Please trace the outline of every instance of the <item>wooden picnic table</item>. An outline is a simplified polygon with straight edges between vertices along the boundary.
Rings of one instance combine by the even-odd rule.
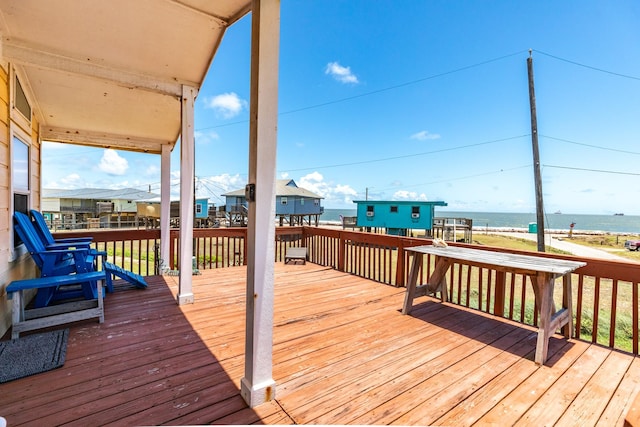
[[[571,338],[573,327],[571,296],[571,272],[587,264],[584,262],[544,257],[532,255],[524,255],[453,246],[443,247],[425,245],[405,249],[413,258],[405,295],[405,299],[402,314],[410,314],[414,298],[431,293],[440,292],[442,301],[448,301],[447,292],[446,274],[450,266],[457,261],[463,261],[469,265],[496,270],[503,275],[507,272],[524,275],[530,277],[538,310],[538,334],[535,357],[535,363],[543,365],[547,358],[548,340],[561,327],[565,337]],[[434,269],[426,284],[417,285],[419,270],[422,265],[424,253],[436,256]],[[562,308],[557,312],[553,298],[555,279],[563,277],[563,299]],[[502,298],[496,297],[496,305],[504,303],[504,289],[502,289]],[[504,287],[504,275],[500,280]]]

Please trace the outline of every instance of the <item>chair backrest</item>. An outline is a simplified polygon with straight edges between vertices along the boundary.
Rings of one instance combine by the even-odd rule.
[[[54,244],[55,240],[48,227],[45,220],[44,216],[40,212],[35,210],[31,210],[30,212],[33,223],[34,228],[37,234],[45,245]]]
[[[44,261],[40,252],[45,251],[46,249],[41,239],[37,234],[33,225],[30,219],[26,214],[19,212],[14,212],[14,227],[18,235],[25,245],[37,266],[42,269]]]

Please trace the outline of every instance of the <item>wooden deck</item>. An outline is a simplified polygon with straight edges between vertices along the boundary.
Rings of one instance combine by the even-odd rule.
[[[550,425],[620,425],[640,387],[640,363],[631,355],[556,336],[551,339],[547,366],[533,364],[536,335],[534,329],[424,297],[417,299],[411,316],[400,315],[405,291],[311,264],[289,265],[276,264],[274,351],[274,378],[277,383],[276,400],[250,410],[239,395],[239,382],[243,375],[245,267],[205,270],[201,276],[194,276],[195,304],[178,308],[175,302],[176,277],[149,277],[149,289],[119,288],[105,299],[105,324],[88,321],[72,325],[65,366],[56,370],[0,385],[0,413],[10,425],[86,425],[283,424],[327,424]]]

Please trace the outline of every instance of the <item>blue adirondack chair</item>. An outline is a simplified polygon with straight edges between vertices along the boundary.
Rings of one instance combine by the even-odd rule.
[[[31,210],[30,212],[33,225],[37,233],[40,237],[44,245],[48,248],[54,245],[60,246],[67,245],[70,247],[78,247],[89,248],[90,254],[102,257],[102,264],[103,268],[107,273],[107,281],[106,279],[107,292],[112,293],[114,289],[112,282],[112,275],[119,277],[125,280],[139,288],[147,288],[146,280],[141,276],[111,263],[106,262],[107,253],[102,251],[97,251],[88,247],[93,238],[82,238],[54,239],[47,225],[43,215],[39,211]]]
[[[90,237],[55,239],[51,233],[42,214],[38,211],[32,210],[30,211],[32,223],[37,234],[40,238],[42,242],[47,249],[58,249],[85,248],[89,250],[89,255],[95,257],[94,265],[94,269],[98,270],[96,263],[99,257],[104,264],[107,254],[105,251],[98,251],[90,247],[90,245],[93,239]],[[113,292],[113,285],[109,282],[107,284],[107,290],[109,293]]]
[[[47,277],[95,271],[95,261],[96,255],[91,253],[88,248],[80,248],[70,249],[64,244],[57,244],[45,246],[42,242],[28,216],[19,212],[14,212],[14,227],[18,235],[25,245],[35,263],[40,270],[40,277]],[[81,297],[88,299],[93,299],[97,297],[97,281],[82,284],[80,291],[54,286],[50,288],[43,288],[38,291],[35,302],[36,307],[45,307],[52,301],[57,299]]]
[[[73,238],[55,239],[51,233],[46,223],[44,216],[39,211],[31,210],[30,214],[32,222],[37,233],[45,245],[62,244],[68,244],[69,246],[82,247],[88,247],[93,239],[90,237]]]

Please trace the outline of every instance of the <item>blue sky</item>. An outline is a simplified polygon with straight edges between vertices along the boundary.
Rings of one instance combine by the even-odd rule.
[[[380,200],[444,200],[449,206],[444,211],[535,212],[535,204],[526,59],[533,49],[539,140],[545,212],[609,214],[616,212],[640,215],[640,13],[640,1],[555,1],[282,0],[277,177],[294,179],[298,185],[322,195],[325,208],[356,208],[352,201],[368,198]],[[195,116],[197,192],[219,205],[222,193],[245,186],[248,167],[248,125],[251,16],[247,16],[228,30],[197,99]],[[44,188],[132,187],[159,192],[160,156],[48,143],[43,147],[43,184]],[[172,154],[172,174],[179,177],[179,145]]]

